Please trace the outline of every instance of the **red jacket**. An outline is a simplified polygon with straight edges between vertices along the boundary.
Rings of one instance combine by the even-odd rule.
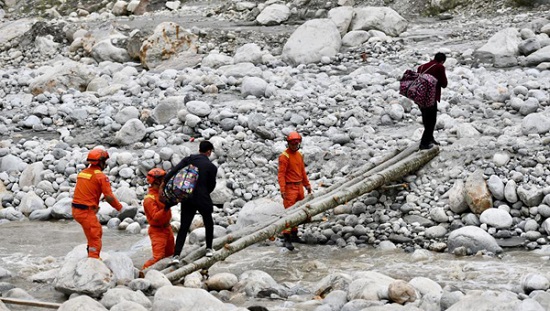
[[[446,88],[448,83],[445,71],[445,67],[440,63],[433,60],[420,66],[419,65],[417,72],[420,73],[426,73],[431,75],[436,78],[438,82],[436,86],[436,101],[439,102],[441,97],[441,88]]]
[[[159,200],[159,193],[158,189],[149,188],[148,193],[145,197],[143,204],[145,212],[146,217],[148,222],[151,226],[160,227],[165,227],[169,225],[172,217],[171,210],[165,210],[165,204]]]
[[[278,181],[282,193],[285,191],[287,181],[292,183],[301,182],[304,187],[309,187],[310,183],[308,178],[306,174],[305,167],[302,154],[298,151],[294,152],[287,148],[279,157]]]

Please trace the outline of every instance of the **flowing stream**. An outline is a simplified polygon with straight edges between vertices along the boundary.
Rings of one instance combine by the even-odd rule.
[[[343,249],[332,246],[296,245],[298,250],[291,252],[272,243],[260,243],[235,254],[211,267],[210,274],[229,272],[238,275],[245,271],[253,269],[263,270],[269,274],[280,284],[291,286],[298,285],[313,291],[317,282],[332,272],[376,271],[394,278],[402,279],[407,281],[415,277],[426,277],[438,282],[441,286],[450,285],[462,290],[478,289],[505,290],[514,290],[520,287],[522,278],[529,273],[550,274],[549,254],[538,251],[508,250],[499,257],[478,256],[460,257],[445,253],[431,253],[431,258],[417,261],[413,255],[400,249],[389,251],[380,251],[373,248]],[[30,277],[36,273],[59,267],[63,260],[64,255],[78,245],[85,243],[85,238],[79,225],[73,221],[31,222],[31,221],[5,223],[0,226],[0,266],[11,271],[13,276],[8,282],[26,290],[40,301],[61,302],[67,299],[64,295],[54,290],[51,284],[42,284],[30,282]],[[103,251],[122,251],[130,256],[136,267],[140,268],[150,255],[150,242],[146,235],[139,234],[135,235],[111,229],[105,229],[103,236]],[[279,301],[263,302],[271,305],[282,303]],[[252,301],[248,300],[246,304],[250,305]]]

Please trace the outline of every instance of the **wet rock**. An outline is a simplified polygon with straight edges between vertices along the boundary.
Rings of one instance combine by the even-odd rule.
[[[218,290],[216,291],[225,290],[231,290],[233,287],[238,281],[238,279],[236,275],[229,273],[219,273],[212,276],[206,281],[206,285],[207,285],[209,290]]]
[[[525,276],[522,280],[521,284],[523,291],[527,294],[531,293],[533,291],[540,290],[544,291],[550,288],[550,282],[548,278],[543,275],[539,274],[530,273]]]
[[[4,280],[8,279],[12,277],[12,273],[9,271],[1,267],[0,268],[0,280]]]
[[[388,287],[395,281],[395,279],[373,271],[365,271],[357,274],[354,280],[349,284],[348,297],[349,300],[358,299],[372,300],[376,301],[390,298],[388,297]]]
[[[275,293],[281,297],[286,297],[285,289],[280,285],[268,274],[262,271],[258,270],[249,270],[240,275],[238,283],[234,287],[234,291],[239,292],[243,292],[249,297],[257,297],[262,292],[269,291],[267,292]]]

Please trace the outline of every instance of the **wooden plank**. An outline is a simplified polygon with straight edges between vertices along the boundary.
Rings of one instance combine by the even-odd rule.
[[[43,302],[39,301],[26,300],[13,298],[8,298],[0,297],[0,301],[1,301],[6,304],[14,304],[28,306],[44,308],[57,309],[62,305],[58,303]]]

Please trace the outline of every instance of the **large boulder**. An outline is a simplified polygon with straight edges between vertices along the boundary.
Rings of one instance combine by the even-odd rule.
[[[466,226],[451,232],[448,238],[448,248],[450,252],[454,251],[457,247],[464,247],[468,249],[473,253],[480,251],[485,250],[495,253],[501,253],[502,249],[497,243],[495,239],[488,233],[482,229],[478,227],[472,226]]]
[[[0,25],[0,49],[3,50],[8,49],[13,46],[17,45],[19,40],[30,30],[37,20],[31,19],[23,18],[25,19],[10,20],[2,19],[2,23]]]
[[[72,213],[72,198],[63,198],[54,204],[52,208],[51,216],[56,219],[71,219],[73,218]]]
[[[353,9],[355,14],[350,25],[350,30],[378,30],[383,32],[387,35],[394,36],[394,37],[398,36],[406,30],[408,25],[408,22],[394,10],[388,7],[361,7]]]
[[[35,211],[44,209],[45,208],[45,204],[44,202],[35,192],[31,191],[23,195],[23,196],[20,203],[17,207],[18,210],[28,217],[31,213]]]
[[[140,51],[140,57],[142,65],[146,68],[153,69],[160,65],[164,61],[173,57],[182,52],[188,52],[192,54],[196,54],[197,50],[196,42],[197,36],[184,29],[178,24],[171,22],[163,22],[156,27],[153,34],[143,42]]]
[[[292,34],[284,46],[282,56],[285,61],[294,65],[318,62],[324,57],[333,57],[338,53],[341,46],[341,38],[339,30],[333,22],[329,19],[314,19],[306,22],[297,28]]]
[[[501,30],[492,36],[485,45],[475,51],[474,56],[479,59],[485,62],[493,62],[496,56],[517,56],[519,53],[519,49],[518,47],[522,40],[520,34],[516,28],[507,28],[502,30]]]
[[[72,88],[84,92],[92,79],[96,77],[96,74],[85,65],[71,60],[65,60],[54,63],[47,71],[44,67],[43,74],[33,79],[29,85],[30,91],[34,96],[46,92],[55,93],[59,92],[60,89],[67,90]]]
[[[141,141],[145,137],[146,133],[146,128],[144,124],[138,119],[129,119],[116,134],[113,143],[121,146],[128,145]]]
[[[283,4],[276,3],[271,5],[266,6],[256,18],[256,20],[259,24],[268,26],[272,25],[276,25],[280,24],[288,19],[291,13],[289,7]]]
[[[54,283],[55,289],[68,295],[75,293],[88,295],[94,297],[99,297],[105,293],[106,291],[115,286],[115,277],[109,268],[100,260],[92,258],[84,258],[82,259],[72,259],[66,260],[61,268],[57,277]]]
[[[243,228],[250,225],[257,224],[278,218],[285,210],[281,202],[276,202],[271,199],[267,198],[262,198],[247,202],[241,209],[238,215],[236,224],[238,228]]]
[[[353,7],[349,6],[341,6],[343,7],[338,7],[331,9],[328,13],[328,18],[332,20],[337,27],[342,37],[347,33],[353,17],[354,11]]]
[[[21,188],[26,187],[36,186],[42,179],[41,175],[44,170],[44,164],[41,162],[35,162],[25,167],[19,178],[19,185]]]
[[[481,214],[485,210],[493,207],[492,196],[483,177],[483,170],[477,170],[469,176],[466,180],[465,185],[465,195],[466,201],[471,211],[477,214]]]

